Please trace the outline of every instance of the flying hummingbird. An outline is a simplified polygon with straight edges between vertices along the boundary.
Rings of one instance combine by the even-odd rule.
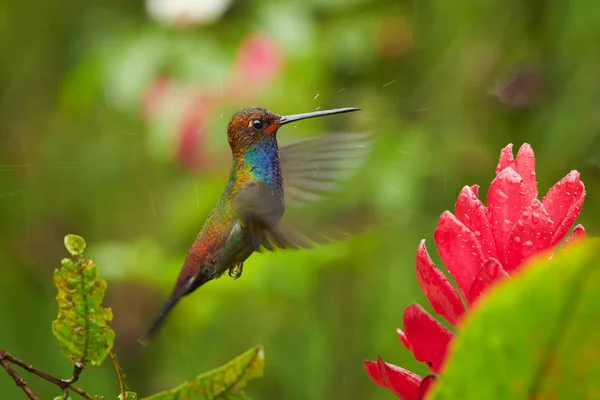
[[[304,119],[356,111],[360,108],[343,108],[284,116],[277,115],[264,108],[254,107],[239,110],[228,123],[228,140],[233,156],[232,168],[227,186],[192,245],[171,294],[141,342],[145,342],[154,336],[175,304],[181,299],[209,281],[218,278],[227,270],[235,280],[242,275],[244,261],[255,251],[282,249],[312,248],[314,243],[325,243],[342,238],[347,234],[340,226],[312,227],[302,223],[304,218],[289,219],[284,216],[290,208],[319,199],[333,188],[337,182],[357,168],[366,154],[369,147],[371,134],[361,133],[336,133],[306,140],[279,148],[277,138],[278,129],[284,125]]]

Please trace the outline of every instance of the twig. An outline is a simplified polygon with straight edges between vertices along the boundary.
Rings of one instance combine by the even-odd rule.
[[[74,365],[72,377],[68,379],[62,381],[68,382],[70,385],[78,381],[79,377],[85,366],[82,362],[76,362]]]
[[[13,379],[18,387],[20,387],[30,400],[40,400],[27,385],[26,381],[13,369],[9,362],[3,357],[4,353],[3,351],[0,351],[0,363],[2,366]]]
[[[127,394],[126,393],[128,389],[125,380],[124,374],[121,368],[117,358],[116,354],[111,351],[110,354],[111,359],[115,368],[118,378],[120,386],[122,400],[127,398]]]
[[[8,353],[4,350],[0,349],[0,362],[4,368],[13,378],[19,387],[20,386],[27,393],[30,399],[39,399],[32,392],[33,398],[25,389],[31,391],[26,385],[24,380],[14,371],[10,365],[10,363],[15,364],[29,372],[32,373],[45,380],[56,385],[64,391],[69,390],[74,392],[86,399],[93,400],[94,396],[90,395],[84,390],[73,385],[78,379],[84,367],[84,365],[80,362],[75,363],[72,377],[68,379],[60,379],[40,370],[31,364],[28,364]]]

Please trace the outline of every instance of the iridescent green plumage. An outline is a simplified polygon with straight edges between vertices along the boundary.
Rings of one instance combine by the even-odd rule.
[[[367,152],[370,134],[334,134],[293,144],[279,149],[276,136],[279,127],[290,122],[307,118],[359,110],[354,108],[330,110],[282,117],[262,108],[255,107],[241,110],[233,116],[228,126],[228,138],[233,157],[231,173],[226,188],[191,247],[170,297],[147,333],[146,338],[150,338],[158,329],[166,316],[180,298],[192,292],[205,283],[220,276],[227,271],[235,278],[241,276],[244,261],[254,252],[264,249],[272,251],[276,248],[312,248],[314,243],[325,243],[343,237],[343,229],[323,229],[311,227],[299,220],[286,219],[284,215],[285,208],[316,200],[333,188],[335,183],[357,168]]]

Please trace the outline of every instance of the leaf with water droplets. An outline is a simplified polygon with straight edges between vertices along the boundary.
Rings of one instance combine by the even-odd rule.
[[[53,333],[57,339],[61,351],[74,363],[80,362],[84,364],[100,365],[112,348],[115,332],[107,325],[112,319],[111,309],[102,307],[102,302],[106,288],[106,281],[99,278],[96,266],[91,260],[85,260],[82,255],[85,244],[84,238],[74,235],[68,235],[65,239],[65,243],[71,254],[78,255],[77,260],[63,259],[61,268],[54,271],[54,282],[58,290],[57,299],[59,308],[57,318],[53,321],[52,328]]]
[[[262,376],[264,367],[264,351],[261,345],[247,351],[221,367],[198,376],[193,381],[185,383],[174,389],[158,393],[145,398],[142,400],[181,400],[185,399],[208,400],[227,400],[248,399],[242,389],[246,386],[249,380]]]

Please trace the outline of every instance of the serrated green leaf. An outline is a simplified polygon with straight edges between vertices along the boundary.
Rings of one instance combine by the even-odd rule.
[[[461,329],[461,334],[452,347],[447,364],[429,398],[437,400],[452,399],[594,399],[600,397],[600,302],[600,239],[591,239],[584,243],[578,243],[560,251],[551,260],[539,259],[524,267],[524,272],[492,289],[466,320]]]
[[[54,282],[58,290],[57,299],[59,309],[57,319],[53,321],[52,329],[61,350],[73,363],[80,362],[84,364],[100,365],[112,348],[115,335],[114,331],[106,324],[112,320],[112,310],[102,307],[102,302],[107,285],[105,280],[99,278],[96,266],[91,260],[85,260],[81,254],[86,244],[81,237],[74,235],[68,235],[65,239],[65,244],[70,253],[79,255],[77,260],[63,259],[61,268],[54,271]]]
[[[186,382],[178,387],[168,391],[160,392],[145,398],[142,400],[187,400],[191,399],[200,400],[207,400],[220,399],[225,400],[248,399],[242,390],[246,385],[249,380],[262,376],[264,367],[264,351],[262,346],[258,346],[242,354],[226,364],[218,368],[201,375],[191,382]]]

